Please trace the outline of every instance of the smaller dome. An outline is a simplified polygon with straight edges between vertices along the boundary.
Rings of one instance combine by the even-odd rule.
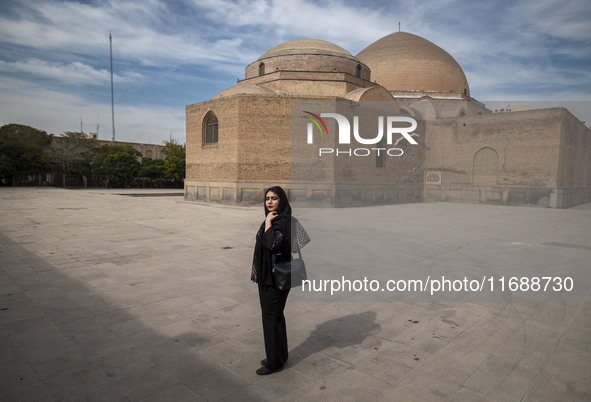
[[[246,84],[238,84],[222,91],[213,97],[212,99],[218,99],[231,96],[238,95],[276,95],[275,92],[267,88],[259,86]]]
[[[299,39],[286,42],[283,43],[274,47],[258,58],[259,61],[267,58],[281,56],[306,54],[308,55],[313,54],[337,56],[354,59],[354,57],[346,50],[330,42],[314,39]]]
[[[278,45],[269,50],[255,61],[247,66],[245,72],[245,79],[249,79],[281,72],[304,72],[308,74],[316,72],[329,73],[343,73],[368,81],[370,77],[370,69],[346,50],[330,42],[314,39],[299,39],[286,42]]]
[[[379,86],[373,86],[375,87],[361,88],[352,91],[347,94],[345,98],[349,100],[357,102],[368,101],[383,101],[396,102],[395,100],[389,91],[383,87]]]

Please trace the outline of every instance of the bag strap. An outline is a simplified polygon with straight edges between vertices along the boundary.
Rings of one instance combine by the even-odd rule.
[[[298,243],[297,246],[297,250],[299,257],[299,259],[303,259],[301,253],[301,246],[300,248]],[[274,266],[276,262],[276,254],[274,253],[272,253],[272,265]],[[293,253],[291,249],[289,250],[290,252],[293,260]],[[297,240],[292,238],[292,242],[293,241],[295,240],[297,243]]]
[[[274,267],[276,260],[276,254],[274,253],[272,253],[272,264]],[[298,247],[298,251],[299,259],[303,259],[301,253],[301,249],[302,248]],[[292,255],[293,257],[293,253],[291,253]]]

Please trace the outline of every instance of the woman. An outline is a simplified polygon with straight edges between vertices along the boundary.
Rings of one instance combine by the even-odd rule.
[[[280,290],[274,286],[272,271],[274,261],[279,262],[292,260],[292,247],[302,247],[310,240],[300,224],[294,219],[298,235],[294,238],[296,243],[292,245],[291,228],[292,221],[291,208],[285,192],[280,186],[274,186],[265,191],[265,198],[264,207],[266,216],[257,233],[251,275],[251,280],[258,284],[260,304],[261,306],[266,359],[261,361],[262,366],[255,372],[260,375],[268,375],[282,370],[284,364],[288,358],[288,350],[285,318],[283,312],[290,289]]]

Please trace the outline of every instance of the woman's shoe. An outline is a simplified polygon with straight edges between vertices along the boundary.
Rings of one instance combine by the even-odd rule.
[[[260,363],[261,365],[266,367],[267,365],[267,360],[266,358],[260,361]]]
[[[282,370],[282,366],[277,369],[270,369],[267,367],[263,365],[263,366],[256,370],[256,374],[261,375],[268,375],[273,373],[278,372]]]

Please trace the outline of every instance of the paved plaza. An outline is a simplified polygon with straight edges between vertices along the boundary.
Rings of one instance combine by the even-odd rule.
[[[167,190],[69,190],[50,188],[0,188],[0,401],[275,401],[591,401],[591,204],[568,209],[445,203],[425,203],[341,209],[293,208],[313,241],[302,250],[311,281],[324,290],[292,289],[286,308],[290,357],[283,371],[266,377],[254,374],[264,353],[257,287],[249,281],[255,233],[263,219],[263,207],[239,207],[188,202]],[[387,280],[399,278],[398,287],[429,277],[431,289],[384,290]],[[553,278],[546,292],[539,291],[533,277]],[[369,281],[380,288],[362,289],[362,277]],[[444,277],[449,279],[447,292],[434,290],[435,285],[445,285]],[[516,292],[500,291],[501,286],[517,288]]]

